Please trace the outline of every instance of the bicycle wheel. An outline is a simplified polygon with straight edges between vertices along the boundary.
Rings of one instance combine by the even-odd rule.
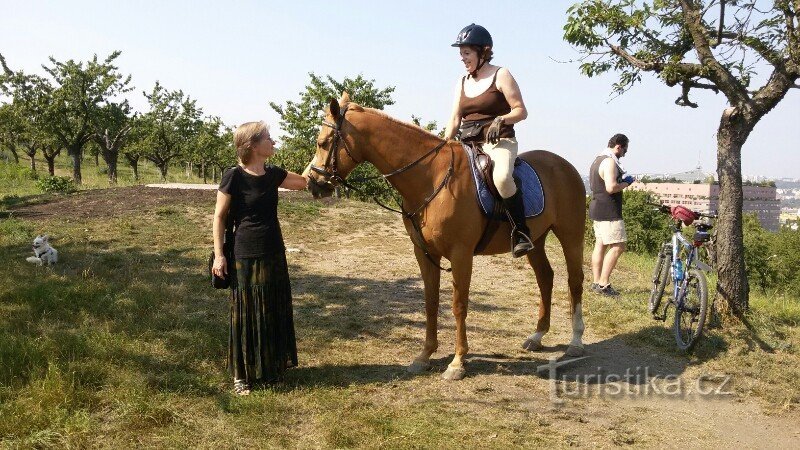
[[[658,256],[657,259],[653,274],[651,291],[649,301],[649,310],[651,314],[655,315],[662,299],[667,282],[670,277],[669,273],[672,259],[671,252],[668,252],[667,246],[664,246]]]
[[[676,341],[679,349],[690,353],[702,334],[707,314],[707,281],[704,273],[696,269],[692,269],[686,274],[688,278],[686,284],[678,291],[678,300],[676,306],[674,328]]]

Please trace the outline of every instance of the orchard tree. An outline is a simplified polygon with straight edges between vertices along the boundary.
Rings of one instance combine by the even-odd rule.
[[[214,168],[214,172],[213,177],[214,181],[221,177],[225,169],[235,166],[237,163],[237,154],[233,142],[233,130],[225,126],[220,135],[218,143],[220,145],[214,159],[211,163]]]
[[[216,161],[220,159],[225,159],[222,154],[226,152],[233,152],[231,144],[228,139],[230,130],[227,128],[219,117],[212,116],[203,121],[195,138],[189,156],[189,160],[200,168],[200,175],[203,179],[204,184],[207,180],[207,169],[215,166]]]
[[[51,66],[42,66],[53,80],[53,90],[51,94],[50,104],[44,115],[51,132],[62,147],[66,149],[73,162],[73,177],[76,183],[81,184],[81,159],[84,146],[91,140],[95,133],[93,126],[104,107],[116,97],[130,91],[130,76],[123,76],[114,64],[114,60],[118,58],[121,52],[116,51],[103,60],[99,60],[96,55],[87,63],[71,60],[60,62],[50,57]]]
[[[197,106],[196,101],[185,95],[181,90],[169,91],[157,82],[152,91],[144,94],[150,104],[150,110],[142,115],[141,124],[144,140],[139,147],[143,151],[142,156],[151,161],[159,168],[162,180],[166,180],[167,173],[170,162],[177,158],[185,156],[199,131],[202,123],[202,110]]]
[[[139,182],[138,164],[146,150],[148,144],[139,129],[134,126],[129,136],[129,140],[127,145],[121,149],[121,153],[131,168],[133,172],[134,181]]]
[[[94,133],[92,137],[99,148],[99,152],[107,165],[109,183],[113,185],[117,183],[117,165],[120,151],[127,142],[128,136],[134,123],[134,118],[127,100],[114,103],[110,102],[100,109],[94,120]]]
[[[0,104],[0,147],[8,150],[13,157],[16,163],[19,163],[19,151],[18,147],[20,140],[20,136],[23,131],[22,121],[17,109],[10,103]]]
[[[689,96],[693,89],[711,90],[726,97],[728,105],[722,112],[717,132],[717,171],[720,187],[717,253],[718,293],[733,314],[740,315],[748,308],[749,287],[745,271],[743,240],[741,154],[742,147],[758,122],[784,98],[800,76],[800,0],[777,0],[770,2],[738,0],[586,0],[569,7],[564,38],[585,54],[580,69],[588,77],[608,72],[619,72],[619,81],[612,86],[617,93],[623,93],[641,80],[643,73],[650,72],[667,85],[681,90],[676,105],[694,108],[698,106]],[[753,86],[755,78],[766,80],[761,86]]]
[[[55,140],[50,129],[50,124],[47,118],[47,112],[50,107],[53,89],[48,80],[39,76],[26,74],[21,71],[13,72],[9,68],[0,54],[0,62],[3,68],[3,75],[0,75],[0,91],[12,98],[12,103],[0,106],[0,140],[4,141],[15,156],[18,150],[22,150],[30,159],[30,166],[32,171],[36,170],[35,159],[37,154],[40,150],[47,162],[50,175],[54,175],[54,159],[61,152],[61,147]]]

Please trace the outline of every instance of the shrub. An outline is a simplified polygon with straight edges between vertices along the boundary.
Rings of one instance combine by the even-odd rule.
[[[743,228],[744,242],[744,256],[747,276],[753,288],[757,288],[765,294],[768,290],[792,296],[800,296],[800,231],[785,228],[778,232],[771,232],[762,228],[755,214],[744,214]]]
[[[36,183],[37,187],[44,192],[49,193],[71,193],[77,191],[77,187],[71,178],[64,176],[51,176],[39,179]]]
[[[658,203],[650,193],[644,191],[626,190],[624,194],[623,213],[628,240],[627,249],[634,252],[648,254],[656,254],[665,240],[671,235],[670,223],[666,216],[647,203]]]
[[[10,183],[14,183],[29,180],[36,180],[38,177],[38,173],[27,167],[12,163],[4,163],[0,165],[0,180]]]
[[[770,268],[774,271],[775,279],[775,286],[787,294],[800,297],[800,231],[785,228],[780,231],[772,235],[769,240],[770,246],[770,256],[767,257]]]

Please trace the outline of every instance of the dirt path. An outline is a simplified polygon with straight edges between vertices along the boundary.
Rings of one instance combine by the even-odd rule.
[[[439,346],[429,383],[416,388],[419,398],[452,398],[466,403],[486,401],[521,410],[534,410],[573,439],[566,444],[600,446],[629,444],[672,447],[796,448],[800,438],[799,417],[777,417],[765,414],[759,404],[751,400],[744,401],[733,391],[736,380],[687,365],[687,360],[634,346],[619,337],[598,335],[588,326],[585,335],[587,357],[557,371],[554,382],[546,371],[534,377],[539,367],[547,364],[550,358],[561,358],[572,335],[567,316],[566,285],[563,258],[554,247],[548,251],[556,274],[552,331],[543,339],[547,349],[539,354],[523,351],[519,346],[532,330],[539,297],[532,271],[523,262],[506,255],[476,258],[472,283],[468,335],[471,355],[467,367],[469,377],[453,385],[437,379],[451,358],[454,344],[454,324],[450,308],[450,276],[442,276],[442,298],[439,319]],[[385,339],[395,344],[403,343],[386,362],[385,355],[362,355],[359,359],[364,365],[385,363],[408,364],[421,348],[424,336],[421,285],[411,245],[400,220],[384,211],[360,211],[365,226],[355,230],[347,227],[353,210],[334,208],[324,210],[329,231],[341,234],[318,234],[319,228],[288,233],[287,244],[304,250],[290,256],[292,265],[326,276],[355,282],[365,297],[359,319],[368,321],[360,339]],[[394,306],[391,319],[403,318],[415,326],[395,327],[387,334],[376,322],[374,334],[368,322],[386,320],[388,307]],[[310,296],[320,286],[300,285],[299,297]],[[585,314],[591,314],[592,294],[585,296]]]
[[[468,377],[458,383],[446,382],[438,378],[453,355],[454,324],[450,308],[450,276],[442,276],[442,299],[439,317],[439,347],[432,372],[413,377],[401,370],[422,348],[424,333],[424,316],[420,280],[411,245],[400,220],[390,213],[371,207],[341,205],[322,209],[322,219],[283,227],[293,279],[297,327],[305,331],[321,320],[331,320],[338,325],[335,350],[320,352],[301,340],[297,343],[306,368],[352,365],[358,368],[353,378],[390,383],[399,378],[409,393],[377,392],[373,401],[412,403],[431,401],[445,402],[463,414],[535,413],[539,426],[548,425],[567,437],[566,445],[601,447],[620,445],[675,447],[797,448],[800,437],[798,416],[767,416],[755,401],[742,399],[733,388],[739,380],[727,380],[725,374],[703,373],[703,368],[687,365],[687,360],[635,346],[619,336],[600,335],[587,326],[585,340],[588,357],[560,368],[552,378],[548,371],[536,371],[552,358],[560,358],[570,339],[563,257],[553,248],[548,252],[556,274],[552,328],[544,340],[545,351],[531,354],[519,346],[532,331],[539,298],[533,274],[524,262],[505,255],[476,258],[473,274],[468,325],[470,356],[467,362]],[[44,203],[17,207],[14,214],[24,217],[96,218],[181,205],[212,207],[213,192],[136,187],[83,192]],[[587,294],[584,303],[585,316],[592,316],[593,294]],[[491,446],[492,433],[488,430],[486,446]],[[387,366],[397,368],[387,379]],[[284,201],[291,201],[292,195],[282,194]]]

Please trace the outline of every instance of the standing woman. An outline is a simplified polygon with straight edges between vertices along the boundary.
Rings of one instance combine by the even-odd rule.
[[[471,24],[461,30],[453,47],[458,47],[467,75],[460,78],[455,88],[452,113],[446,128],[445,139],[453,139],[460,131],[461,141],[469,143],[482,144],[483,150],[494,162],[493,176],[495,185],[513,221],[512,238],[512,252],[514,257],[522,256],[533,249],[525,219],[519,180],[513,176],[514,163],[519,151],[513,125],[527,118],[527,113],[519,87],[508,69],[491,64],[493,41],[488,31],[480,25]]]
[[[278,187],[296,190],[304,190],[308,181],[307,175],[299,175],[265,163],[275,153],[273,141],[265,122],[248,122],[238,127],[233,135],[239,163],[223,175],[217,195],[213,224],[215,258],[212,269],[217,276],[231,276],[230,323],[227,365],[234,379],[234,392],[240,395],[248,395],[254,382],[258,381],[270,383],[281,380],[286,369],[297,365],[297,355],[290,284],[283,240],[277,215]],[[234,245],[234,261],[227,261],[222,250],[227,214],[231,214],[236,227]]]

